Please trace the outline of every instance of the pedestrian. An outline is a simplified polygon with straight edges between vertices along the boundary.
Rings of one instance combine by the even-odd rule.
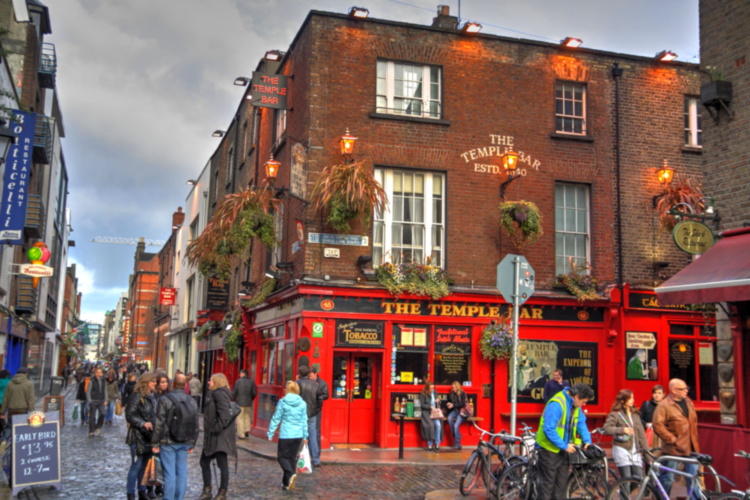
[[[201,409],[201,401],[202,385],[196,373],[191,379],[189,385],[190,395],[195,401],[199,409]]]
[[[146,464],[153,454],[151,445],[155,419],[156,401],[154,394],[157,379],[153,373],[145,373],[139,377],[134,390],[127,402],[126,413],[126,419],[129,425],[126,442],[130,447],[131,455],[131,462],[127,478],[127,500],[134,500],[137,489],[139,500],[148,500],[146,487],[141,485]]]
[[[320,377],[319,373],[320,365],[316,363],[312,365],[310,377],[318,383],[320,387],[322,396],[321,410],[318,412],[316,425],[317,437],[316,435],[318,449],[322,450],[321,434],[322,424],[322,405],[329,397],[329,391],[328,386],[324,380]],[[364,372],[360,375],[363,376]]]
[[[641,418],[646,429],[650,431],[651,436],[648,444],[653,448],[661,448],[661,439],[653,432],[652,423],[653,415],[658,405],[665,397],[665,391],[662,385],[657,384],[652,389],[652,396],[650,400],[644,402],[641,407],[640,412]]]
[[[156,417],[152,439],[152,452],[160,455],[164,474],[163,499],[168,500],[182,500],[187,492],[188,477],[187,462],[188,454],[193,451],[199,433],[198,418],[198,411],[194,401],[189,395],[185,394],[186,377],[179,373],[174,376],[172,391],[160,399],[157,404]]]
[[[169,392],[170,381],[166,373],[159,371],[156,376],[157,383],[155,391],[155,394],[158,399]]]
[[[28,369],[25,367],[19,367],[15,376],[7,383],[0,408],[0,418],[5,419],[7,411],[8,421],[6,421],[6,426],[12,426],[12,416],[17,415],[26,414],[34,410],[36,402],[33,384],[28,378]]]
[[[308,366],[303,365],[298,367],[298,378],[297,382],[300,388],[300,395],[307,405],[308,423],[308,437],[309,435],[308,445],[313,466],[319,466],[321,450],[318,446],[317,437],[317,415],[322,410],[323,394],[322,389],[316,381],[309,378],[310,370]]]
[[[101,435],[101,430],[105,416],[105,410],[108,405],[106,383],[103,377],[103,373],[102,368],[97,367],[94,372],[94,377],[91,379],[86,391],[86,397],[89,407],[89,438],[95,435]]]
[[[70,375],[70,367],[67,363],[63,368],[61,373],[63,380],[63,389],[67,388],[68,382]]]
[[[257,393],[256,385],[254,380],[248,377],[248,372],[245,368],[240,371],[240,377],[235,384],[232,393],[233,398],[237,404],[241,408],[241,412],[237,419],[237,434],[239,439],[246,439],[250,432],[252,423],[251,419],[252,415],[252,405]]]
[[[570,387],[569,382],[563,380],[563,371],[560,369],[556,369],[553,373],[552,379],[547,381],[544,386],[543,393],[543,398],[545,404],[555,395],[566,387]]]
[[[119,396],[119,386],[115,371],[111,368],[107,374],[106,383],[107,399],[108,403],[106,408],[106,412],[104,420],[105,425],[112,425],[113,421],[115,405]]]
[[[461,411],[468,403],[467,395],[463,390],[460,382],[454,381],[452,384],[452,389],[448,396],[448,400],[447,407],[449,412],[447,419],[449,427],[453,436],[454,446],[455,450],[462,450],[461,439],[460,426],[463,421],[463,417]]]
[[[576,447],[584,443],[584,449],[588,448],[591,438],[586,425],[586,415],[581,409],[588,401],[594,398],[594,393],[591,387],[583,383],[579,383],[564,389],[552,397],[546,405],[541,418],[536,437],[536,446],[538,454],[539,488],[539,500],[545,500],[566,498],[565,489],[568,478],[569,466],[569,454],[577,452]]]
[[[211,500],[211,477],[210,462],[215,459],[220,471],[220,483],[217,496],[212,500],[226,500],[229,479],[228,456],[237,457],[236,442],[236,421],[230,421],[230,410],[231,394],[226,377],[223,373],[216,373],[211,376],[208,385],[209,389],[206,399],[204,410],[204,440],[200,463],[203,480],[203,490],[200,500]]]
[[[652,422],[654,431],[662,440],[662,455],[688,456],[692,453],[701,453],[698,440],[697,415],[693,403],[688,396],[689,388],[682,379],[672,379],[669,383],[669,394],[661,401],[654,412]],[[669,495],[674,477],[674,473],[662,469],[659,473],[659,480]],[[695,475],[699,464],[684,463],[684,473]],[[693,490],[692,485],[693,481],[692,477],[686,477],[687,490],[692,491],[691,498],[700,498],[697,489]],[[661,463],[667,468],[676,469],[678,462],[673,460],[665,460]]]
[[[308,441],[307,406],[303,399],[299,396],[300,390],[299,384],[294,381],[287,381],[285,388],[285,395],[278,403],[267,432],[268,439],[272,440],[277,427],[281,425],[278,442],[277,453],[277,459],[283,471],[282,490],[293,490],[296,482],[297,456],[301,448],[303,441]]]
[[[613,446],[612,450],[613,458],[620,472],[621,477],[634,477],[639,479],[643,478],[642,451],[651,451],[646,439],[644,427],[638,410],[634,405],[635,400],[632,390],[624,389],[619,391],[611,408],[610,413],[605,421],[604,428],[607,435],[613,436]]]
[[[89,421],[89,407],[86,394],[88,386],[90,383],[90,374],[81,369],[79,372],[82,378],[78,383],[76,398],[76,401],[79,405],[81,418],[81,425],[86,425]]]
[[[433,382],[427,381],[424,386],[418,397],[421,407],[421,435],[423,440],[427,441],[427,451],[431,451],[438,452],[442,438],[442,429],[443,423],[442,418],[432,419],[432,412],[436,409],[440,409],[440,403],[437,392],[435,391]]]
[[[0,404],[2,404],[7,386],[11,379],[11,376],[9,371],[5,369],[0,370]],[[3,434],[6,427],[11,428],[5,425],[6,423],[4,419],[0,419],[0,437]]]

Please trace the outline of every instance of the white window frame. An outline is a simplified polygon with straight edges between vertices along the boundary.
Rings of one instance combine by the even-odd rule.
[[[421,118],[438,119],[442,118],[442,68],[438,66],[422,65],[415,63],[398,62],[383,60],[377,60],[376,111],[378,113],[420,117]],[[400,94],[396,94],[396,78],[397,68],[411,70],[420,80],[401,80],[406,82],[406,87],[421,86],[421,96],[411,96],[404,91]],[[410,101],[421,101],[421,110],[410,110]],[[433,79],[433,70],[437,73]]]
[[[236,161],[235,160],[235,149],[234,144],[228,149],[227,162],[227,183],[226,181],[227,187],[231,185],[234,179]]]
[[[286,125],[286,121],[287,113],[286,109],[276,109],[274,116],[274,145],[277,146],[285,139]]]
[[[580,267],[587,266],[590,259],[591,221],[590,207],[591,189],[588,184],[561,182],[556,182],[555,188],[555,275],[570,273],[570,258],[572,257],[576,265]],[[568,203],[571,190],[573,194],[572,203]],[[584,223],[584,228],[580,227]]]
[[[684,124],[685,147],[702,148],[702,128],[701,117],[700,100],[696,97],[686,96],[684,103]]]
[[[556,133],[570,135],[585,136],[587,133],[586,118],[587,108],[587,90],[586,85],[582,83],[563,81],[557,81],[555,87],[555,127]],[[580,99],[576,98],[575,93],[575,89],[581,89],[581,95]],[[581,132],[575,130],[575,123],[580,122]],[[565,96],[568,91],[573,91],[573,95],[570,97]],[[575,110],[577,104],[580,104],[580,113]],[[563,121],[562,126],[558,123],[560,119]],[[562,97],[557,95],[562,90]],[[562,110],[559,110],[560,104],[562,104]],[[566,106],[573,108],[565,110]]]
[[[424,215],[423,222],[408,222],[413,225],[422,225],[422,264],[429,258],[435,259],[430,263],[445,269],[446,249],[446,174],[438,172],[405,170],[401,169],[375,168],[375,177],[381,184],[388,195],[389,203],[389,209],[383,213],[376,213],[373,218],[373,266],[377,267],[387,261],[399,263],[402,255],[394,255],[393,248],[393,238],[394,216],[393,211],[394,189],[394,173],[423,176]],[[436,200],[441,201],[442,221],[435,223],[434,204]],[[440,199],[434,195],[435,182],[440,182]],[[439,231],[441,241],[434,243],[433,228]],[[434,249],[440,249],[439,257],[434,255]],[[419,251],[419,246],[414,249]]]

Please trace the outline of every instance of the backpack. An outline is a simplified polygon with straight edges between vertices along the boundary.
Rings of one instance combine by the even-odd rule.
[[[180,443],[188,442],[195,437],[198,426],[198,420],[197,407],[193,399],[182,395],[178,398],[171,393],[166,394],[174,404],[174,408],[169,422],[168,423],[169,433],[171,440]]]

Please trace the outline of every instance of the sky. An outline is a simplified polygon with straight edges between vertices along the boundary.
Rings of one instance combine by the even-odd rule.
[[[450,6],[451,14],[483,25],[483,33],[556,43],[568,36],[582,39],[585,47],[649,57],[664,49],[675,51],[680,61],[699,63],[698,0],[530,0],[518,1],[488,0],[441,1],[351,0],[42,0],[49,8],[52,32],[44,41],[55,44],[58,62],[57,85],[65,129],[63,149],[70,181],[68,203],[72,213],[73,241],[69,265],[76,262],[79,290],[83,293],[81,318],[101,324],[105,311],[114,309],[121,293],[127,291],[129,275],[133,272],[135,245],[92,243],[94,236],[107,236],[166,240],[171,232],[171,214],[184,204],[190,188],[185,180],[197,177],[220,142],[211,136],[213,130],[227,128],[245,89],[232,84],[236,76],[249,76],[267,50],[287,50],[310,9],[346,14],[354,4],[369,9],[370,17],[430,26],[439,4]],[[148,246],[147,251],[157,253],[160,247]]]

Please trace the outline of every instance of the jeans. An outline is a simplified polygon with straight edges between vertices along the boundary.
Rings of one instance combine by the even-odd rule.
[[[147,457],[138,455],[136,453],[136,445],[130,445],[131,457],[131,463],[127,477],[127,493],[131,494],[135,494],[137,489],[145,491],[146,487],[140,485],[144,472],[147,460]]]
[[[447,416],[448,423],[452,433],[455,447],[461,447],[461,439],[460,426],[463,421],[463,417],[460,415],[460,411],[454,410]]]
[[[659,473],[659,479],[667,493],[671,493],[671,487],[674,480],[674,473],[663,470],[662,469]],[[690,474],[695,474],[700,464],[690,463],[683,463],[684,472]],[[676,469],[678,465],[678,462],[673,460],[666,460],[662,462],[664,466],[672,469]],[[693,478],[686,478],[686,483],[687,491],[690,492],[693,486]],[[697,488],[691,492],[690,499],[700,499]]]
[[[317,437],[317,415],[308,418],[308,445],[310,453],[313,466],[318,466],[320,463],[320,450],[318,446]]]
[[[111,422],[113,421],[115,406],[115,401],[109,401],[109,403],[106,407],[105,412],[104,422]]]
[[[205,449],[201,455],[199,463],[200,463],[204,487],[211,487],[211,475],[210,466],[211,460],[216,459],[217,465],[220,471],[220,489],[228,489],[229,471],[227,454],[223,452],[217,452],[210,456],[205,455]]]
[[[433,419],[432,422],[435,428],[435,441],[428,441],[428,446],[431,447],[434,445],[439,447],[442,441],[442,433],[443,423],[442,419]]]
[[[92,433],[96,430],[102,428],[104,419],[105,401],[91,401],[89,404],[89,432]]]
[[[160,455],[164,473],[163,500],[182,500],[186,494],[188,482],[188,468],[187,464],[188,450],[192,447],[187,443],[172,443],[160,445]]]
[[[82,425],[88,423],[89,419],[89,405],[87,401],[83,399],[80,403],[79,408],[81,419]]]

